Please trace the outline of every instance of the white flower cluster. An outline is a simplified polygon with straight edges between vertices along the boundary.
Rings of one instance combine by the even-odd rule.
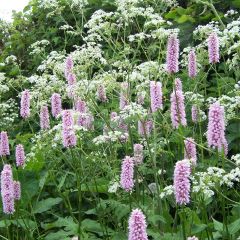
[[[88,1],[89,0],[72,0],[72,1],[71,7],[75,8],[74,7],[78,9],[79,10],[83,9],[85,7],[89,4]]]
[[[237,166],[240,166],[240,152],[239,154],[233,155],[231,158],[231,160],[235,162]]]
[[[93,143],[97,145],[99,145],[105,143],[113,142],[126,141],[128,138],[128,133],[124,133],[120,131],[108,131],[107,134],[101,135],[93,139]]]
[[[117,176],[116,178],[111,181],[110,181],[108,189],[109,194],[110,193],[116,193],[118,189],[120,186],[119,178]]]
[[[238,14],[238,12],[232,9],[228,10],[224,15],[224,17],[227,17],[225,18],[233,16]]]
[[[173,185],[168,185],[170,186],[167,186],[160,191],[160,198],[163,199],[169,196],[172,196],[174,192],[174,188]]]
[[[5,78],[6,80],[5,75],[5,73],[0,72],[0,94],[1,94],[5,93],[9,91],[9,89],[8,85],[5,84]]]
[[[12,64],[16,63],[17,59],[17,57],[13,55],[8,56],[5,60],[5,63],[8,64]]]
[[[12,99],[11,98],[6,101],[0,103],[0,120],[1,118],[0,125],[0,129],[3,129],[7,127],[12,125],[18,117],[18,106],[16,102]]]
[[[134,102],[132,102],[123,108],[120,112],[120,117],[124,120],[135,120],[144,119],[148,114],[147,110],[143,108],[143,106]]]
[[[48,9],[52,9],[57,8],[59,7],[58,0],[42,0],[40,3],[40,8]]]
[[[37,55],[42,53],[46,50],[44,49],[51,43],[47,40],[40,40],[42,41],[38,41],[32,44],[31,44],[30,48],[33,50],[30,52],[30,55]]]
[[[62,74],[63,74],[64,69],[63,62],[64,58],[65,60],[65,55],[62,54],[58,52],[54,51],[52,51],[47,58],[48,59],[43,60],[41,64],[41,65],[36,69],[41,72],[46,72],[44,71],[50,70],[55,73]]]

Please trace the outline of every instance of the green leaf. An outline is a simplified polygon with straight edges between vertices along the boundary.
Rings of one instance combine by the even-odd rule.
[[[60,198],[50,198],[43,200],[39,202],[35,205],[35,207],[33,211],[35,213],[41,213],[46,211],[50,209],[54,206],[60,203],[63,200]]]
[[[64,230],[61,230],[55,233],[51,233],[47,235],[44,239],[47,240],[61,240],[59,239],[64,240],[68,240],[72,239],[70,237],[71,233],[63,231]]]
[[[97,221],[89,219],[86,219],[82,221],[82,226],[85,230],[86,231],[87,231],[99,234],[101,236],[103,236],[103,231],[107,230],[105,229],[106,227],[103,229],[103,228],[100,223],[97,222]],[[108,233],[111,234],[115,233],[109,228],[107,228]]]
[[[198,225],[194,224],[191,229],[191,233],[194,234],[201,232],[206,229],[207,225],[205,224],[196,224]]]
[[[148,217],[148,221],[154,225],[155,225],[159,222],[166,223],[166,221],[164,217],[160,215],[150,215],[152,216]]]
[[[214,219],[213,218],[214,228],[214,229],[220,232],[223,232],[223,223],[220,222]]]
[[[240,219],[237,219],[237,220],[228,225],[228,230],[230,234],[234,234],[240,230]]]

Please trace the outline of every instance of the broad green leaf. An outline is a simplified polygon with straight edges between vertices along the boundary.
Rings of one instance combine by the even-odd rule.
[[[34,208],[33,212],[36,213],[41,213],[46,211],[50,209],[54,206],[60,203],[63,200],[60,198],[49,198],[38,202],[37,203]]]
[[[213,218],[214,228],[214,229],[220,232],[223,232],[223,223],[220,222],[214,219]]]
[[[228,225],[228,230],[230,234],[234,234],[240,230],[240,219],[237,219],[237,220]]]

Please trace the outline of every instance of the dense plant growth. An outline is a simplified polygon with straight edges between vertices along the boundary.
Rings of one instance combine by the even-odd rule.
[[[0,22],[1,29],[0,100],[1,209],[0,236],[4,239],[84,239],[134,240],[159,239],[232,239],[240,239],[240,168],[240,34],[240,17],[238,12],[240,5],[239,0],[215,2],[211,0],[182,1],[172,0],[104,0],[100,1],[76,0],[32,0],[22,13],[15,13],[13,23]]]

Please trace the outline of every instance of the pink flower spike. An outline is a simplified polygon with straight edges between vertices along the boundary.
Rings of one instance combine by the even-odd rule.
[[[14,205],[13,186],[13,178],[11,165],[5,164],[1,173],[1,192],[3,208],[3,212],[6,214],[13,214],[15,211]]]
[[[162,97],[163,99],[162,88],[162,84],[160,82],[150,81],[150,92],[151,102],[151,106],[152,112],[156,112],[159,109],[163,110],[163,102]]]
[[[212,32],[208,38],[208,47],[209,63],[211,63],[213,64],[219,62],[220,57],[219,52],[219,40],[217,34],[218,33],[213,32],[213,34]]]
[[[145,136],[149,136],[153,128],[153,124],[152,120],[142,120],[140,121],[139,119],[138,124],[138,132],[140,136],[145,138]]]
[[[15,158],[16,156],[16,164],[19,168],[20,166],[22,167],[24,165],[25,161],[25,154],[23,145],[19,144],[16,146]]]
[[[178,128],[181,123],[182,126],[186,126],[187,124],[185,109],[184,99],[184,95],[183,95],[182,91],[173,91],[171,95],[171,116],[172,124],[173,128]]]
[[[134,144],[134,155],[133,160],[134,158],[134,163],[135,165],[139,165],[143,163],[143,145],[141,144]]]
[[[41,107],[40,116],[40,126],[42,130],[46,130],[50,128],[50,122],[48,108],[47,106],[43,106]]]
[[[64,110],[62,114],[62,135],[63,143],[64,147],[69,148],[67,147],[72,147],[76,146],[77,142],[77,138],[75,134],[74,125],[74,121],[73,117],[72,112],[71,110]]]
[[[21,185],[19,181],[13,181],[13,193],[14,199],[19,200],[21,199]]]
[[[108,100],[106,94],[106,90],[104,86],[103,85],[99,85],[98,89],[97,90],[97,97],[99,101],[103,102],[107,102]]]
[[[176,78],[174,83],[175,85],[175,91],[182,91],[183,90],[182,86],[182,82],[180,78]]]
[[[184,140],[184,158],[187,159],[191,160],[192,164],[196,166],[197,161],[197,157],[196,144],[193,138],[186,138],[186,140]]]
[[[129,220],[128,226],[129,230],[129,233],[128,240],[148,240],[148,238],[146,230],[147,226],[144,214],[142,212],[140,209],[134,209],[131,214]]]
[[[71,73],[70,72],[67,78],[68,84],[70,86],[71,86],[75,84],[76,82],[76,78],[75,74]]]
[[[72,73],[74,64],[72,59],[69,55],[66,59],[65,66],[65,77],[67,78],[70,73]]]
[[[172,73],[177,73],[179,70],[179,65],[178,61],[179,55],[179,41],[177,37],[173,34],[169,36],[167,46],[167,72],[171,74]]]
[[[134,174],[134,163],[132,158],[128,156],[127,156],[123,159],[122,166],[120,182],[122,188],[127,192],[133,191],[132,190],[134,186],[134,178],[133,180]]]
[[[198,107],[195,105],[193,105],[191,110],[192,120],[195,124],[196,123],[198,122]]]
[[[189,178],[191,173],[190,163],[189,160],[183,159],[185,160],[179,161],[177,162],[175,166],[174,175],[174,191],[175,197],[177,204],[181,205],[185,205],[189,203],[190,201],[190,182]]]
[[[87,107],[86,102],[80,99],[77,99],[76,103],[75,101],[75,108],[78,112],[82,113],[86,113],[87,109]]]
[[[1,157],[5,156],[10,155],[9,143],[8,138],[7,132],[3,131],[0,134],[0,155]]]
[[[224,107],[222,106],[217,102],[216,102],[211,105],[210,105],[208,117],[209,121],[208,122],[207,136],[208,146],[214,148],[218,148],[219,153],[220,153],[223,149],[226,156],[228,152],[228,146],[227,141],[225,135],[225,118]]]
[[[196,55],[194,50],[192,50],[189,52],[188,59],[188,74],[190,78],[192,78],[196,77],[197,73],[197,66]]]
[[[22,92],[21,101],[21,106],[20,113],[21,117],[25,119],[29,117],[30,115],[30,94],[29,90],[26,90]]]
[[[198,240],[198,238],[194,236],[190,237],[188,237],[187,240]]]
[[[56,118],[61,112],[62,110],[62,103],[60,94],[54,93],[51,98],[51,106],[52,116]]]
[[[124,109],[128,104],[128,83],[126,82],[122,82],[121,85],[120,100],[120,110]]]

